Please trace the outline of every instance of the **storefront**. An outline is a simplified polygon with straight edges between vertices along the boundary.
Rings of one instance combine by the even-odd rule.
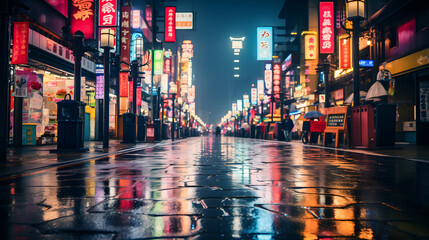
[[[394,94],[388,98],[389,104],[397,104],[397,120],[396,129],[397,141],[403,141],[425,145],[429,145],[429,139],[425,135],[429,130],[429,110],[428,106],[429,98],[429,48],[417,52],[387,63],[386,67],[391,73],[395,83]]]
[[[22,122],[24,126],[30,124],[35,127],[35,134],[31,141],[28,142],[29,145],[38,144],[52,144],[56,142],[57,132],[57,103],[65,98],[68,93],[73,100],[74,94],[74,62],[72,51],[40,33],[30,30],[29,42],[30,51],[28,63],[15,66],[13,73],[13,78],[15,82],[13,98],[18,97],[22,98]],[[95,63],[85,57],[82,61],[81,96],[81,101],[86,102],[85,113],[85,140],[88,141],[95,138]],[[11,104],[11,129],[13,129],[13,118],[20,115],[15,115],[15,110],[13,104]]]

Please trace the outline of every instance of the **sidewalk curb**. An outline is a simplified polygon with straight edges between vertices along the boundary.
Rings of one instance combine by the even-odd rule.
[[[295,145],[304,147],[309,148],[315,148],[331,150],[336,151],[340,151],[344,152],[353,153],[371,156],[379,157],[394,158],[412,161],[425,163],[429,163],[429,160],[422,159],[408,158],[403,156],[399,156],[383,154],[369,151],[354,149],[335,148],[316,145],[305,144],[298,142],[287,142],[274,140],[258,139],[254,139],[252,140],[257,140],[265,142],[274,142],[283,144],[288,145]]]
[[[174,144],[189,140],[194,138],[188,138],[184,139],[176,140],[174,142],[170,141],[155,143],[156,144],[136,146],[129,148],[125,148],[114,152],[106,153],[95,156],[85,157],[76,159],[72,159],[67,161],[54,163],[43,166],[28,169],[20,170],[14,172],[2,173],[0,175],[0,182],[2,182],[13,179],[34,174],[40,172],[47,170],[51,168],[59,168],[68,167],[79,164],[85,163],[93,160],[97,160],[108,157],[113,156],[122,155],[128,153],[161,146]]]

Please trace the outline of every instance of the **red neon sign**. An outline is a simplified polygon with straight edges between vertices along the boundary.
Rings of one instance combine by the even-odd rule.
[[[176,8],[174,7],[165,7],[165,42],[175,42],[176,40],[176,21],[175,23]]]
[[[171,73],[171,59],[169,58],[165,58],[164,61],[164,73],[168,73],[167,74]]]
[[[334,37],[334,27],[335,23],[334,18],[334,6],[333,2],[320,2],[319,9],[320,23],[319,21],[320,37],[320,53],[323,54],[330,54],[334,53],[334,44],[335,46]]]
[[[86,39],[94,39],[94,15],[95,7],[94,0],[73,0],[71,7],[71,33],[73,34],[79,30],[83,32]]]
[[[13,50],[11,64],[25,64],[28,62],[29,38],[29,22],[15,22],[14,25],[14,31]]]
[[[340,54],[339,57],[340,68],[343,69],[350,69],[351,67],[351,53],[350,38],[345,38],[347,39],[342,39],[340,40],[339,53]]]
[[[128,97],[128,73],[126,72],[120,72],[119,75],[119,97]]]
[[[99,0],[99,26],[105,27],[110,26],[116,26],[117,24],[117,4],[116,0]]]
[[[279,95],[280,91],[280,87],[281,81],[280,83],[281,77],[281,65],[279,64],[274,64],[273,67],[273,94],[275,94],[275,98],[279,98],[280,97]]]
[[[137,106],[141,106],[142,96],[142,89],[141,87],[137,87],[137,93],[136,91],[137,101]]]

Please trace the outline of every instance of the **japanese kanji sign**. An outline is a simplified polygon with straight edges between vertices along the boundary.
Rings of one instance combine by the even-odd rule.
[[[94,17],[95,5],[94,0],[72,0],[71,9],[71,17],[70,21],[71,27],[71,33],[73,34],[79,30],[83,32],[86,39],[94,39]]]
[[[117,0],[99,0],[99,26],[103,27],[112,26],[116,26],[117,24]]]
[[[128,97],[128,72],[120,72],[119,75],[119,97]]]
[[[137,102],[137,106],[141,106],[142,98],[142,89],[141,87],[137,87],[136,92],[137,90],[136,94],[137,100],[136,104]]]
[[[346,38],[344,39],[340,39],[339,42],[339,68],[344,69],[350,69],[351,67],[351,43],[350,38]]]
[[[320,39],[320,53],[323,54],[330,54],[334,53],[334,44],[335,46],[334,38],[335,40],[334,33],[334,28],[335,24],[334,15],[334,6],[333,2],[320,2],[319,9],[320,23],[319,21]]]
[[[129,102],[133,102],[133,81],[128,81],[128,88],[129,86],[128,90],[129,88],[128,93],[128,98]]]
[[[155,50],[154,53],[154,73],[155,75],[159,75],[163,73],[163,50]]]
[[[257,103],[257,88],[251,88],[251,103],[252,105],[256,105]]]
[[[167,74],[171,73],[171,58],[164,58],[164,70],[163,72]]]
[[[258,27],[257,30],[257,60],[260,61],[270,61],[272,60],[273,46],[273,34],[272,27]]]
[[[14,25],[14,29],[13,33],[14,35],[13,44],[13,48],[11,64],[25,64],[28,62],[29,40],[29,22],[15,22]]]
[[[275,94],[275,98],[280,98],[279,93],[280,93],[281,75],[281,65],[278,63],[273,65],[273,94]]]
[[[104,69],[103,65],[97,65],[96,68],[96,74],[95,99],[104,99]]]
[[[177,12],[176,15],[175,19],[176,25],[176,29],[183,30],[192,30],[193,28],[193,12]]]
[[[175,21],[176,9],[175,7],[165,7],[165,38],[164,36],[165,42],[175,42],[176,40],[176,25]]]
[[[125,62],[129,64],[130,62],[130,44],[131,32],[130,27],[131,11],[131,7],[127,6],[123,6],[121,10],[120,38],[120,56],[121,62]],[[121,69],[124,70],[128,69],[128,66],[125,64],[121,64]]]
[[[308,34],[304,36],[305,48],[305,59],[308,60],[315,60],[317,55],[317,39],[316,35],[312,34]]]

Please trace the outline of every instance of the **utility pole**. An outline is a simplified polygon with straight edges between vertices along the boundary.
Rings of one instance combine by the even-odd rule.
[[[9,83],[10,75],[9,66],[10,44],[10,4],[9,0],[2,0],[0,3],[0,70],[0,113],[0,155],[1,161],[6,161],[7,157],[8,144],[9,140],[9,105]]]
[[[137,114],[137,84],[139,72],[139,64],[137,60],[133,60],[130,65],[131,75],[133,83],[133,93],[132,109],[132,113]]]

